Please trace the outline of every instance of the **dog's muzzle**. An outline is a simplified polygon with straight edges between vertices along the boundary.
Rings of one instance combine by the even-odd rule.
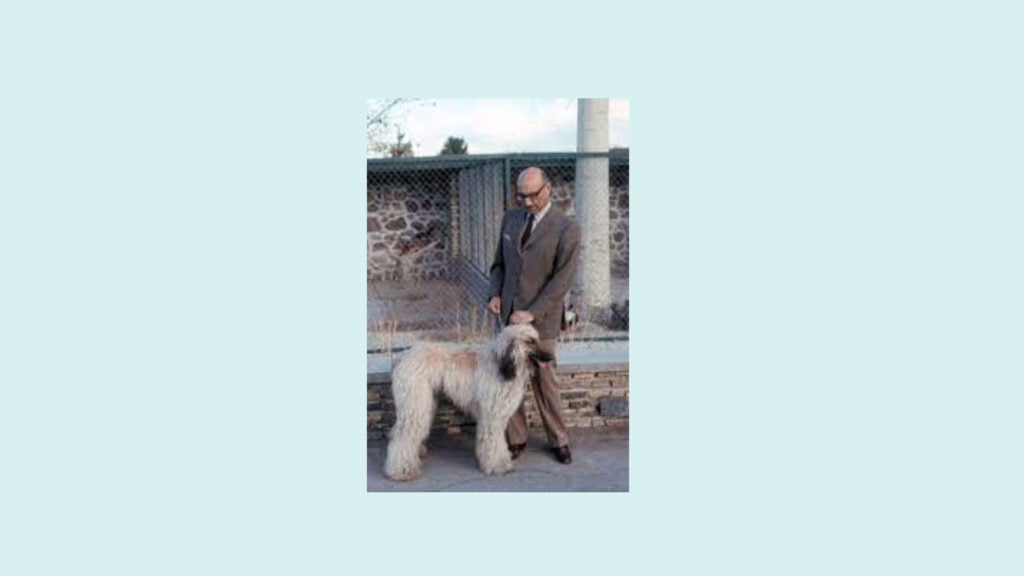
[[[531,353],[530,356],[534,361],[546,363],[554,360],[554,356],[552,354],[542,351],[538,350]]]

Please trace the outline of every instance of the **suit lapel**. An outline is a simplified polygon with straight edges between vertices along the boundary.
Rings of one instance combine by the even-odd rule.
[[[544,218],[537,224],[531,236],[528,240],[524,249],[536,243],[539,238],[543,236],[555,226],[554,221],[560,213],[552,206],[548,211]]]

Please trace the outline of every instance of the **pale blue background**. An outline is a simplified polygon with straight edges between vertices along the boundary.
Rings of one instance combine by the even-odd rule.
[[[653,565],[686,574],[1013,574],[1022,572],[1021,384],[1022,380],[1021,163],[1024,146],[1021,15],[1010,2],[859,3],[833,9],[811,1],[662,13],[631,4],[581,10],[548,2],[446,10],[438,3],[341,11],[322,4],[179,3],[152,9],[125,2],[88,6],[5,6],[0,13],[0,196],[0,574],[301,574],[450,572],[613,574]],[[612,96],[632,98],[632,493],[615,495],[365,495],[363,99],[391,95],[458,96]]]

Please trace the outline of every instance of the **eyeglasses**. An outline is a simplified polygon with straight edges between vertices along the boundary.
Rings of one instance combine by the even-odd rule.
[[[526,199],[533,199],[542,193],[547,186],[547,184],[544,184],[536,191],[530,194],[515,193],[515,197],[518,202],[525,202]]]

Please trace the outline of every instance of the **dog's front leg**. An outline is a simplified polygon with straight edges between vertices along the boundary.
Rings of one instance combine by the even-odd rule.
[[[484,473],[489,475],[496,474],[503,474],[511,471],[513,466],[511,456],[505,438],[505,431],[506,423],[499,424],[478,422],[476,446],[476,450],[479,466]]]

